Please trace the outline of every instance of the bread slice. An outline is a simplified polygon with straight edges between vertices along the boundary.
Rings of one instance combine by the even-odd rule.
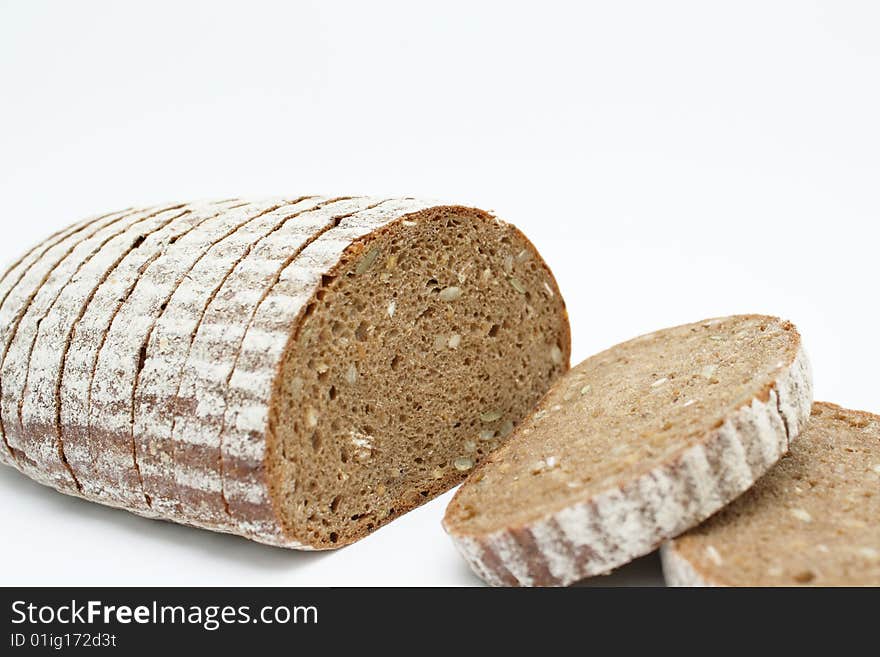
[[[830,403],[814,403],[811,419],[789,453],[749,491],[707,521],[663,546],[661,554],[667,583],[674,586],[880,586],[880,415],[845,409]]]
[[[17,392],[4,388],[2,407],[21,414],[16,443],[27,466],[16,465],[37,480],[65,492],[146,515],[238,534],[286,547],[331,548],[351,542],[460,481],[490,450],[499,445],[568,365],[570,335],[564,303],[550,271],[527,239],[515,228],[480,210],[405,199],[309,199],[286,210],[278,205],[256,220],[237,223],[275,202],[253,202],[248,208],[205,204],[141,213],[153,223],[134,241],[109,241],[67,281],[57,281],[33,315],[34,348],[15,349],[33,355]],[[228,236],[217,228],[238,225]],[[60,358],[50,352],[63,343]]]
[[[808,364],[794,325],[772,317],[750,315],[713,319],[663,330],[617,345],[584,361],[554,385],[535,412],[504,447],[492,454],[468,479],[450,503],[444,521],[445,528],[476,573],[493,585],[564,585],[588,576],[607,572],[657,547],[662,542],[697,524],[740,494],[782,456],[809,416],[811,384]]]

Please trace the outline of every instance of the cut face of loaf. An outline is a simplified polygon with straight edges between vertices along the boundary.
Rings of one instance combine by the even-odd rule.
[[[767,316],[733,316],[666,329],[623,343],[585,360],[557,382],[532,415],[521,424],[509,442],[491,455],[466,481],[447,508],[444,526],[477,574],[493,585],[562,585],[611,570],[656,548],[661,542],[691,528],[743,492],[784,454],[808,418],[812,394],[809,369],[796,329],[789,323]]]
[[[817,401],[807,427],[784,458],[739,499],[702,524],[662,547],[664,573],[669,585],[686,586],[880,586],[880,443],[880,416]]]
[[[551,273],[527,239],[515,228],[480,210],[401,199],[303,197],[264,201],[181,204],[105,215],[58,233],[23,256],[0,279],[3,346],[0,410],[3,461],[57,490],[142,514],[236,534],[267,543],[298,548],[330,548],[347,544],[454,485],[506,437],[568,366],[570,334],[564,304]]]

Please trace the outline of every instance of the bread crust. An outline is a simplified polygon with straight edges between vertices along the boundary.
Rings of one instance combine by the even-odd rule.
[[[113,239],[102,245],[97,245],[89,256],[81,261],[72,275],[63,277],[70,282],[53,290],[54,300],[38,321],[39,325],[31,345],[26,376],[18,402],[18,422],[20,435],[25,437],[26,451],[44,474],[53,473],[67,485],[81,486],[67,461],[60,429],[56,422],[58,410],[57,398],[61,366],[73,323],[89,299],[89,294],[82,291],[96,289],[97,281],[115,274],[116,267],[106,264],[124,253],[115,251],[111,246]],[[172,246],[182,246],[187,237],[215,218],[225,209],[223,205],[209,204],[200,209],[189,207],[187,216],[174,224],[174,228],[166,231],[174,238],[180,237]],[[148,249],[148,238],[158,233],[143,234],[153,228],[152,220],[148,219],[142,223],[138,221],[116,237],[123,242],[143,239],[143,249]],[[162,259],[154,252],[146,257],[148,261]],[[173,214],[160,221],[171,223],[175,218]],[[106,378],[115,380],[119,374],[115,371]],[[124,257],[131,257],[131,248]]]
[[[173,377],[174,386],[162,389],[165,396],[162,434],[157,436],[154,428],[148,429],[154,451],[167,453],[166,467],[154,473],[157,482],[164,487],[162,503],[166,512],[183,522],[191,524],[225,526],[229,524],[219,493],[219,475],[217,471],[217,435],[221,418],[215,410],[221,402],[226,370],[236,354],[245,319],[264,285],[281,262],[297,250],[297,241],[307,240],[323,221],[331,220],[334,213],[341,212],[353,202],[314,197],[276,211],[273,229],[260,236],[251,238],[246,249],[223,277],[212,281],[214,291],[193,327],[186,344],[175,347],[182,356],[180,377]],[[155,411],[142,403],[142,408],[148,413]]]
[[[196,227],[219,209],[211,204],[176,205],[150,214],[104,244],[95,259],[65,286],[61,296],[67,300],[61,307],[63,313],[56,330],[67,335],[58,360],[44,351],[39,356],[48,358],[45,362],[35,361],[32,367],[44,370],[38,380],[44,385],[43,396],[52,402],[53,420],[62,417],[60,422],[40,422],[36,417],[33,428],[36,436],[48,444],[57,443],[57,450],[68,471],[67,485],[96,494],[101,485],[94,480],[95,461],[104,455],[88,442],[90,388],[98,353],[105,340],[109,326],[142,270],[159,255],[169,243]],[[63,472],[56,461],[40,466],[45,475],[58,476]],[[85,335],[92,339],[85,346],[82,341]]]
[[[767,391],[761,391],[731,414],[724,422],[688,447],[671,456],[660,466],[634,475],[624,483],[521,526],[507,528],[484,535],[459,534],[443,521],[457,548],[480,578],[495,586],[563,586],[583,578],[603,574],[655,549],[665,541],[692,527],[745,491],[788,450],[789,441],[795,438],[809,418],[812,396],[811,373],[806,355],[801,346]]]
[[[663,544],[660,549],[660,553],[664,577],[667,586],[676,587],[715,587],[724,585],[712,582],[697,571],[694,566],[677,551],[673,539]]]
[[[93,223],[118,215],[124,214],[127,210],[99,215],[95,215],[56,232],[36,244],[14,261],[7,266],[0,278],[0,309],[5,306],[7,298],[30,269],[43,255],[57,243],[79,233],[87,228]],[[14,455],[4,436],[3,445],[0,449],[0,463],[11,466]],[[3,333],[3,354],[7,344],[6,340],[8,323],[4,320],[1,325]],[[7,309],[4,317],[14,311]],[[20,309],[16,307],[15,312]]]
[[[246,205],[239,214],[224,217],[220,238],[209,241],[191,264],[182,279],[159,309],[144,343],[144,358],[132,384],[132,441],[139,460],[139,472],[144,494],[157,514],[168,513],[173,505],[169,500],[174,486],[168,479],[173,477],[173,454],[167,444],[173,417],[174,400],[178,382],[185,366],[190,343],[217,288],[252,244],[280,222],[304,207],[311,207],[318,200],[302,197],[291,200],[278,200]]]
[[[4,370],[11,350],[13,359],[20,354],[13,348],[21,323],[29,311],[34,300],[47,284],[53,288],[52,276],[58,266],[73,253],[79,245],[90,240],[93,236],[103,235],[105,231],[113,231],[117,224],[128,222],[134,213],[124,211],[107,215],[92,222],[87,222],[78,228],[64,232],[62,239],[50,240],[48,247],[40,252],[37,258],[30,263],[9,292],[0,311],[0,325],[3,336],[3,347],[0,361]],[[0,377],[0,431],[11,459],[20,468],[31,469],[26,456],[17,446],[16,437],[7,437],[3,413],[9,414],[13,411],[8,402],[8,396],[20,389],[24,376],[20,362],[10,364],[6,374]],[[34,476],[43,476],[37,468],[33,472]],[[13,431],[17,428],[13,420],[10,427]],[[8,394],[3,394],[4,384]]]

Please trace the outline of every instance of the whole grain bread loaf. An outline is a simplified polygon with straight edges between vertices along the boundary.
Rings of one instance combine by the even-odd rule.
[[[2,461],[55,489],[139,514],[236,534],[267,543],[309,550],[346,545],[457,483],[500,444],[569,365],[570,333],[564,304],[552,274],[529,241],[514,227],[480,210],[400,198],[302,196],[250,202],[236,199],[127,210],[90,219],[50,236],[11,265],[0,280],[0,420]]]
[[[556,382],[532,415],[518,427],[513,437],[469,476],[448,507],[443,525],[478,576],[495,585],[562,585],[611,570],[658,547],[663,541],[691,528],[743,492],[783,455],[808,418],[812,394],[808,364],[794,325],[772,317],[751,315],[713,319],[663,330],[620,344],[587,359]]]
[[[880,415],[845,409],[829,403],[814,403],[811,419],[787,455],[741,497],[702,524],[663,546],[661,554],[667,583],[674,586],[880,586]]]

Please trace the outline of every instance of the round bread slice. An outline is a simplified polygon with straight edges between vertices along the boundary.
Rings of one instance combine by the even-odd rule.
[[[738,496],[780,458],[808,418],[812,394],[809,366],[793,324],[772,317],[751,315],[713,319],[655,332],[616,346],[586,360],[560,379],[505,446],[496,451],[466,481],[448,507],[443,525],[475,572],[492,585],[565,585],[585,577],[609,572],[695,525]]]
[[[743,496],[701,525],[663,546],[661,553],[665,578],[672,586],[880,586],[880,415],[846,409],[819,401],[813,406],[812,418],[788,455]]]

